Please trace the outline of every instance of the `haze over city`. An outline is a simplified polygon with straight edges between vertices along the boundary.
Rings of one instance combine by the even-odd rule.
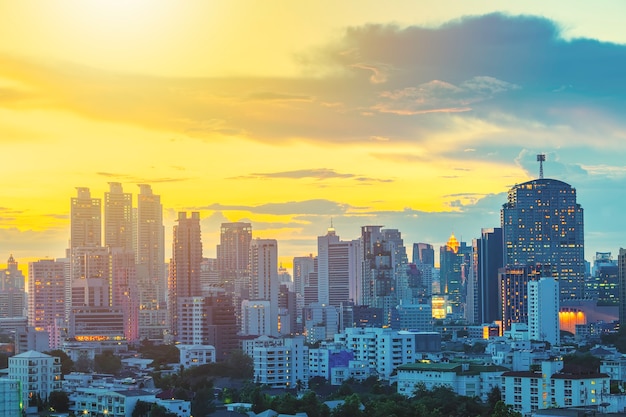
[[[0,220],[0,260],[12,255],[22,264],[45,257],[63,257],[68,246],[70,201],[78,187],[89,187],[93,196],[101,199],[110,182],[122,182],[125,192],[138,193],[137,184],[149,183],[164,205],[166,251],[171,249],[172,227],[179,211],[200,211],[204,256],[215,256],[221,222],[251,221],[254,237],[277,239],[280,258],[287,266],[293,257],[316,252],[316,236],[324,235],[331,221],[342,239],[356,239],[362,226],[374,224],[401,230],[405,243],[428,242],[440,247],[452,233],[465,242],[479,236],[481,228],[500,226],[500,209],[511,186],[538,177],[537,153],[546,153],[545,176],[571,183],[585,212],[585,251],[587,261],[598,251],[617,251],[624,243],[625,156],[626,28],[623,24],[626,5],[620,1],[575,4],[563,1],[510,3],[446,1],[395,2],[391,5],[366,1],[294,3],[289,2],[97,1],[0,2],[0,134],[3,150]]]

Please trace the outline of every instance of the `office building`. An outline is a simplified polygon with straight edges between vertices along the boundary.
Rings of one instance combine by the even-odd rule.
[[[555,276],[558,281],[562,300],[583,297],[585,272],[584,251],[584,233],[583,210],[576,200],[576,190],[568,184],[557,180],[540,178],[516,185],[509,190],[507,200],[501,211],[501,224],[503,231],[505,250],[505,265],[512,267],[541,264],[549,264],[553,266]]]
[[[486,323],[493,323],[501,318],[501,313],[500,299],[498,289],[498,272],[500,268],[504,267],[504,250],[502,228],[485,228],[481,230],[481,238],[476,241],[476,281],[475,318],[472,322],[479,324]]]
[[[523,323],[528,324],[528,283],[531,281],[537,281],[543,277],[552,277],[554,273],[552,267],[548,265],[525,265],[527,266],[506,267],[499,270],[499,289],[501,309],[501,316],[503,330],[510,330],[513,323]]]

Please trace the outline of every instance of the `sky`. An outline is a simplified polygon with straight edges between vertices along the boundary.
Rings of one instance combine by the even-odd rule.
[[[316,236],[324,235],[331,222],[342,240],[356,239],[365,224],[401,230],[410,258],[412,242],[443,245],[452,233],[463,242],[479,237],[481,228],[499,227],[499,211],[511,186],[539,177],[536,154],[545,153],[544,176],[571,183],[585,212],[585,250],[587,261],[598,251],[617,252],[626,242],[626,117],[626,25],[626,3],[621,0],[594,2],[564,0],[511,2],[452,0],[387,2],[362,0],[299,2],[288,1],[134,0],[0,0],[0,179],[0,261],[12,254],[24,269],[30,260],[63,257],[68,246],[70,198],[76,195],[76,187],[89,187],[93,197],[103,198],[109,182],[121,182],[125,192],[138,193],[137,184],[149,183],[164,205],[166,253],[170,253],[172,227],[178,211],[200,211],[204,256],[214,257],[221,222],[251,221],[254,237],[278,239],[280,261],[289,266],[293,257],[316,253]]]

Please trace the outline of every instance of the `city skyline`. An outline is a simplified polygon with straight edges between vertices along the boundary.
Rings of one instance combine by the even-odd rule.
[[[0,3],[1,15],[12,17],[0,26],[0,136],[5,156],[0,172],[5,180],[0,207],[0,260],[12,254],[22,267],[38,259],[63,257],[70,238],[70,199],[79,187],[90,188],[92,198],[103,199],[111,182],[120,183],[137,208],[138,184],[150,184],[164,208],[166,260],[171,257],[171,231],[179,212],[200,212],[204,256],[215,257],[222,222],[251,222],[253,237],[278,240],[279,261],[290,266],[291,259],[316,252],[317,237],[325,234],[332,221],[338,235],[347,240],[356,239],[362,226],[377,225],[401,231],[406,246],[423,241],[440,248],[453,232],[460,242],[480,237],[482,228],[500,227],[499,213],[510,187],[539,177],[538,153],[546,153],[545,176],[572,185],[585,212],[585,257],[589,262],[597,251],[619,253],[626,224],[619,210],[626,204],[624,155],[626,91],[621,78],[626,69],[626,30],[619,18],[626,4],[607,1],[604,6],[532,1],[495,8],[487,1],[397,2],[392,8],[375,2],[316,3],[304,6],[279,1],[265,6],[236,0],[227,4],[190,1],[183,6],[171,1],[90,1]]]

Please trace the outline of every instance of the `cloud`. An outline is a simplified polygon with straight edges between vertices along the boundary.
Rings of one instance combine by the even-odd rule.
[[[332,215],[343,214],[354,208],[350,205],[322,199],[313,199],[315,200],[298,201],[294,201],[282,203],[269,203],[255,206],[247,205],[226,205],[215,203],[207,206],[197,207],[193,209],[197,210],[228,211],[246,211],[258,214],[291,215],[311,214],[318,215]]]
[[[626,109],[626,86],[621,78],[626,71],[626,46],[586,39],[564,40],[557,24],[545,18],[492,14],[458,19],[434,28],[374,24],[348,28],[340,38],[313,50],[300,52],[309,57],[303,70],[317,69],[315,78],[305,71],[301,77],[279,78],[192,78],[158,77],[102,71],[65,62],[50,63],[6,54],[0,56],[0,77],[16,80],[25,90],[5,89],[0,92],[0,107],[18,104],[25,109],[60,109],[95,119],[128,124],[185,135],[205,141],[219,141],[234,136],[270,143],[298,140],[335,146],[389,138],[395,143],[428,143],[444,132],[464,132],[464,123],[471,126],[477,120],[494,127],[508,141],[499,143],[501,147],[526,145],[533,143],[559,146],[565,128],[573,133],[569,140],[580,144],[591,135],[606,146],[625,131],[621,115]],[[492,131],[475,131],[470,148],[496,141]],[[603,123],[593,123],[603,117]]]
[[[180,182],[186,181],[190,178],[184,178],[150,177],[140,177],[126,174],[103,172],[97,172],[96,175],[121,181],[139,184],[148,183]]]
[[[308,178],[317,180],[340,179],[352,179],[363,182],[390,182],[393,180],[387,179],[380,179],[360,176],[358,175],[346,173],[340,173],[332,169],[322,168],[318,168],[316,169],[308,169],[288,171],[261,173],[253,173],[243,176],[234,177],[230,179],[270,179],[274,178],[297,179],[308,179]]]
[[[472,104],[491,99],[494,95],[521,88],[519,86],[486,76],[472,78],[463,82],[457,86],[438,80],[433,80],[415,87],[407,87],[400,90],[381,92],[380,96],[383,101],[373,106],[373,109],[385,113],[392,113],[400,115],[413,115],[429,113],[458,113],[472,110]]]
[[[281,93],[269,92],[262,92],[258,93],[254,93],[250,94],[249,98],[253,100],[270,101],[312,101],[313,97],[301,95],[294,95]]]

